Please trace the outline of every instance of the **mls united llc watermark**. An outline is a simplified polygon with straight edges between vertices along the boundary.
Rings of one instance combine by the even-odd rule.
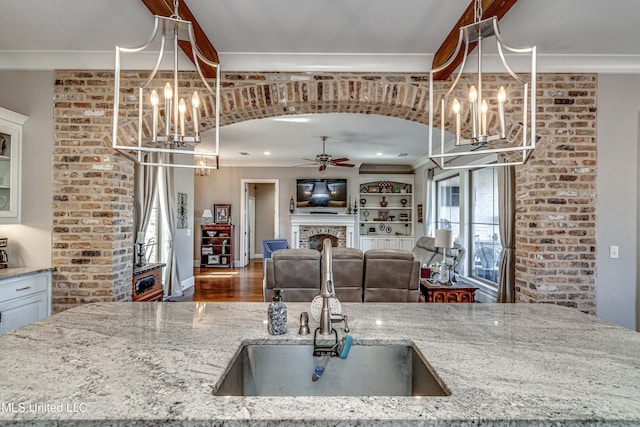
[[[0,402],[0,412],[19,413],[83,413],[87,411],[87,404],[78,402],[51,403],[47,402],[42,403],[32,402],[23,402],[19,403],[7,402]]]

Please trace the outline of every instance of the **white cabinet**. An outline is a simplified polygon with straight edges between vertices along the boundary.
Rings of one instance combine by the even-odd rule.
[[[0,280],[0,333],[4,333],[44,318],[50,316],[51,312],[50,296],[51,290],[51,273],[48,271],[14,277]]]
[[[29,118],[20,114],[1,108],[0,109],[0,224],[17,223],[21,223],[21,165],[22,143],[22,129],[24,122]]]
[[[370,249],[372,249],[376,248],[375,243],[376,245],[376,238],[360,237],[359,240],[359,245],[360,249],[363,253]]]
[[[414,237],[405,237],[401,238],[395,237],[363,237],[361,236],[359,240],[361,249],[363,253],[370,249],[398,249],[410,251],[414,248]]]
[[[410,251],[414,248],[415,244],[415,239],[412,237],[408,237],[404,238],[399,238],[399,249]]]

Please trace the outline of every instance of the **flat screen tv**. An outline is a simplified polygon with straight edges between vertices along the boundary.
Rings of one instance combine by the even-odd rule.
[[[347,179],[324,179],[312,178],[310,179],[298,179],[296,189],[296,206],[299,208],[314,207],[347,207]]]

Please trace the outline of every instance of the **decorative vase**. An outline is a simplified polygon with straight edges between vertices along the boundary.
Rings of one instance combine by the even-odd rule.
[[[382,196],[382,200],[380,202],[380,206],[383,207],[387,207],[388,203],[386,200],[385,196]]]
[[[360,201],[362,207],[364,207],[366,204],[366,200],[365,198],[361,198]]]
[[[407,199],[403,198],[400,201],[402,205],[402,207],[405,207],[407,203]]]

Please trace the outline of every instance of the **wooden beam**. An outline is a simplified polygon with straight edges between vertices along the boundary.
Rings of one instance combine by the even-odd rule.
[[[201,53],[208,59],[219,64],[219,57],[216,50],[202,29],[194,16],[186,4],[184,0],[179,0],[178,9],[178,13],[182,19],[192,23],[196,46]],[[168,17],[172,15],[174,11],[173,0],[141,0],[152,14],[162,16]],[[213,68],[201,62],[200,66],[205,77],[212,78],[216,78],[216,70]],[[184,53],[195,63],[189,43],[185,41],[179,41],[179,44]]]
[[[471,2],[447,36],[434,56],[432,68],[436,68],[447,62],[454,53],[459,37],[459,28],[474,23],[474,1]],[[517,0],[482,0],[482,5],[483,15],[480,19],[485,19],[496,16],[499,21],[511,8],[515,4]],[[463,50],[461,49],[456,58],[448,67],[434,74],[434,80],[446,80],[461,63],[463,56]],[[468,52],[471,52],[475,47],[477,43],[470,44]]]

